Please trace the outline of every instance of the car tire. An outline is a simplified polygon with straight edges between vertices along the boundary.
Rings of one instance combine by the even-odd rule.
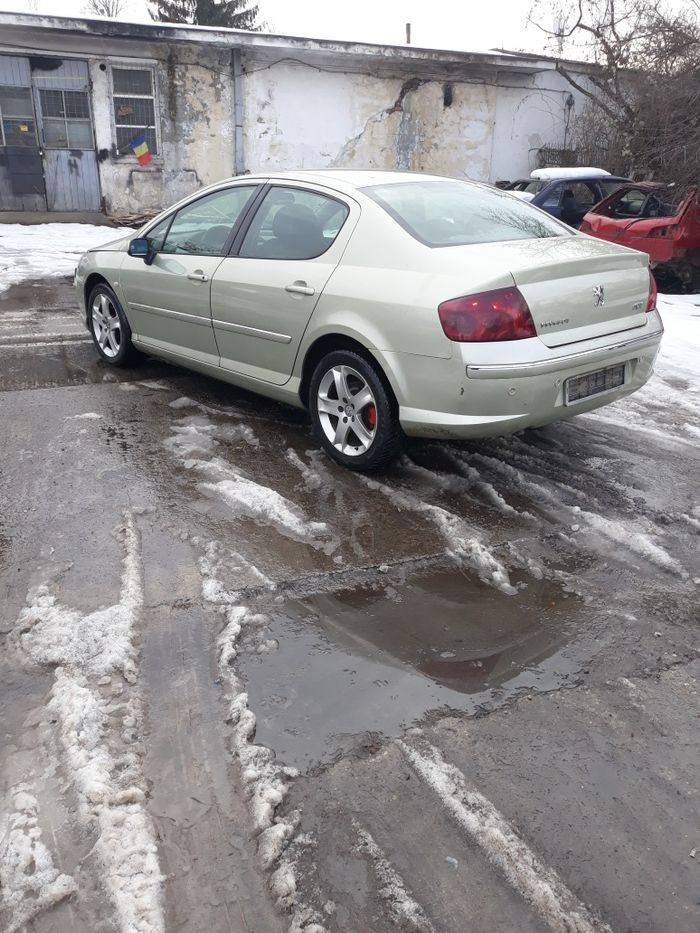
[[[141,355],[132,344],[131,331],[127,318],[115,293],[106,283],[100,283],[91,290],[88,301],[88,326],[96,348],[101,358],[113,366],[121,367],[134,364]]]
[[[339,464],[352,470],[369,472],[381,469],[393,461],[402,451],[405,438],[399,422],[397,404],[383,374],[378,366],[359,353],[348,350],[338,350],[328,354],[319,361],[312,375],[309,388],[309,407],[316,434],[328,455]]]

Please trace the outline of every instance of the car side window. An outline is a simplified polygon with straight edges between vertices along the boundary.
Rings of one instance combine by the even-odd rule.
[[[564,184],[560,183],[559,184],[553,185],[551,189],[547,192],[543,201],[539,206],[545,209],[558,207]]]
[[[597,200],[596,194],[589,184],[582,182],[569,183],[568,188],[573,195],[577,207],[587,209],[595,204]]]
[[[647,192],[637,189],[631,189],[624,194],[612,207],[612,211],[615,216],[624,217],[636,217],[641,216],[643,206],[647,196]]]
[[[242,243],[239,255],[245,258],[304,260],[320,256],[330,247],[338,235],[349,213],[347,205],[333,198],[311,191],[274,185],[266,195],[253,220]]]
[[[162,250],[166,235],[172,219],[172,215],[169,215],[148,232],[147,239],[152,249],[157,252]]]
[[[228,239],[235,224],[250,201],[256,188],[256,185],[241,185],[211,193],[181,208],[176,214],[159,251],[168,254],[222,256]]]

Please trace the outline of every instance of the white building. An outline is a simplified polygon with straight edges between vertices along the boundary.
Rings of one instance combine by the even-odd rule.
[[[521,177],[539,165],[539,151],[545,145],[566,147],[568,129],[581,100],[557,71],[553,59],[509,53],[477,54],[415,48],[315,40],[227,30],[0,13],[0,211],[102,211],[114,217],[152,213],[198,187],[237,173],[324,167],[368,167],[421,170],[484,181]],[[130,144],[144,134],[152,157],[149,165],[140,165]],[[585,80],[586,64],[568,67]]]

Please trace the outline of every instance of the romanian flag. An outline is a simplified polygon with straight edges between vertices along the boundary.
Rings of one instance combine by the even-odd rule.
[[[130,144],[140,165],[148,165],[151,161],[151,154],[144,135],[143,134],[133,138]]]

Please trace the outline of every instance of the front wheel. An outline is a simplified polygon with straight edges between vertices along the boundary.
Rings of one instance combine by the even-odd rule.
[[[318,364],[311,378],[309,394],[309,405],[315,429],[326,452],[339,464],[356,471],[372,471],[384,467],[399,455],[403,446],[404,436],[398,420],[395,402],[381,375],[369,361],[355,352],[342,350],[329,353]]]
[[[102,359],[115,366],[126,366],[136,361],[140,355],[131,342],[131,329],[116,294],[105,282],[97,285],[91,292],[88,301],[90,330],[96,348]]]

